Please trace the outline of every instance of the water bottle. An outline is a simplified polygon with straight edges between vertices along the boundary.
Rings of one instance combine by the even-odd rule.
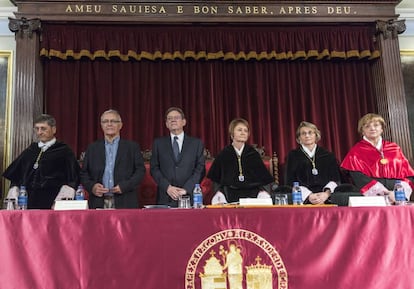
[[[82,185],[79,185],[75,193],[75,200],[84,200],[84,190]]]
[[[396,180],[395,183],[394,188],[395,204],[398,205],[404,205],[406,204],[406,200],[404,188],[401,183],[401,180]]]
[[[193,207],[196,208],[203,208],[203,197],[202,190],[200,186],[200,184],[195,184],[195,187],[193,191]]]
[[[292,197],[293,205],[302,205],[303,203],[302,198],[302,194],[301,189],[299,185],[299,182],[293,182],[292,193]]]
[[[21,210],[27,210],[28,202],[28,194],[26,189],[25,186],[21,185],[20,188],[18,198],[18,209]]]

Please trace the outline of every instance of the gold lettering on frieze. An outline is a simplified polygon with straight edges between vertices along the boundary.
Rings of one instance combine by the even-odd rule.
[[[218,14],[218,6],[208,6],[204,5],[202,6],[194,5],[193,8],[193,13],[196,14]]]
[[[102,9],[102,5],[67,5],[66,9],[65,10],[66,13],[92,13],[97,14],[101,13]]]
[[[282,6],[281,8],[280,6],[279,13],[281,15],[287,15],[292,14],[303,15],[301,14],[307,15],[314,14],[318,14],[318,7],[314,6],[295,7],[293,6]]]
[[[246,4],[234,5],[216,3],[208,5],[203,3],[199,5],[195,4],[190,5],[182,4],[178,5],[166,3],[143,3],[139,4],[70,4],[64,6],[65,13],[72,14],[86,14],[90,15],[97,14],[106,15],[110,14],[125,15],[157,15],[161,16],[188,15],[198,16],[209,15],[236,17],[239,16],[274,16],[318,16],[322,15],[329,16],[346,16],[358,14],[359,7],[338,5],[334,6],[312,5],[297,6],[293,5],[250,5]]]
[[[166,10],[164,6],[160,5],[112,5],[112,13],[117,14],[166,14]]]
[[[351,7],[349,6],[339,6],[331,7],[333,6],[328,6],[327,9],[327,13],[330,14],[340,15],[344,14],[347,15],[351,14]],[[356,14],[356,12],[353,13]]]
[[[268,8],[265,6],[228,6],[227,9],[227,14],[246,15],[259,15],[274,14],[268,12]]]

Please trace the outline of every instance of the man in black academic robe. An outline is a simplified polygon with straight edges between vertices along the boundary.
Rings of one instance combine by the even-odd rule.
[[[56,120],[51,116],[46,114],[42,114],[34,121],[34,128],[38,141],[33,143],[20,154],[10,165],[2,175],[11,181],[11,191],[17,191],[17,187],[24,185],[28,193],[28,209],[50,209],[59,193],[65,190],[74,194],[74,192],[79,183],[79,166],[75,156],[70,147],[62,142],[56,140],[55,136],[56,130]]]

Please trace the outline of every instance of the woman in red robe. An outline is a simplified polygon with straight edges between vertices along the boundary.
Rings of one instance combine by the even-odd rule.
[[[405,190],[406,197],[409,201],[414,184],[413,181],[414,173],[413,169],[397,144],[389,141],[383,140],[382,135],[385,122],[380,115],[369,113],[362,117],[358,123],[358,130],[361,134],[363,139],[354,145],[345,157],[341,165],[341,167],[349,171],[351,177],[355,185],[365,196],[386,195],[390,195],[391,200],[394,201],[393,187],[396,180],[401,180]]]

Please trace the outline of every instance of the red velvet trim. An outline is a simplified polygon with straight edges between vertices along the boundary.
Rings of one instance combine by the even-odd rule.
[[[376,180],[371,180],[370,182],[363,187],[361,189],[361,193],[365,195],[365,193],[371,189],[377,182]]]

